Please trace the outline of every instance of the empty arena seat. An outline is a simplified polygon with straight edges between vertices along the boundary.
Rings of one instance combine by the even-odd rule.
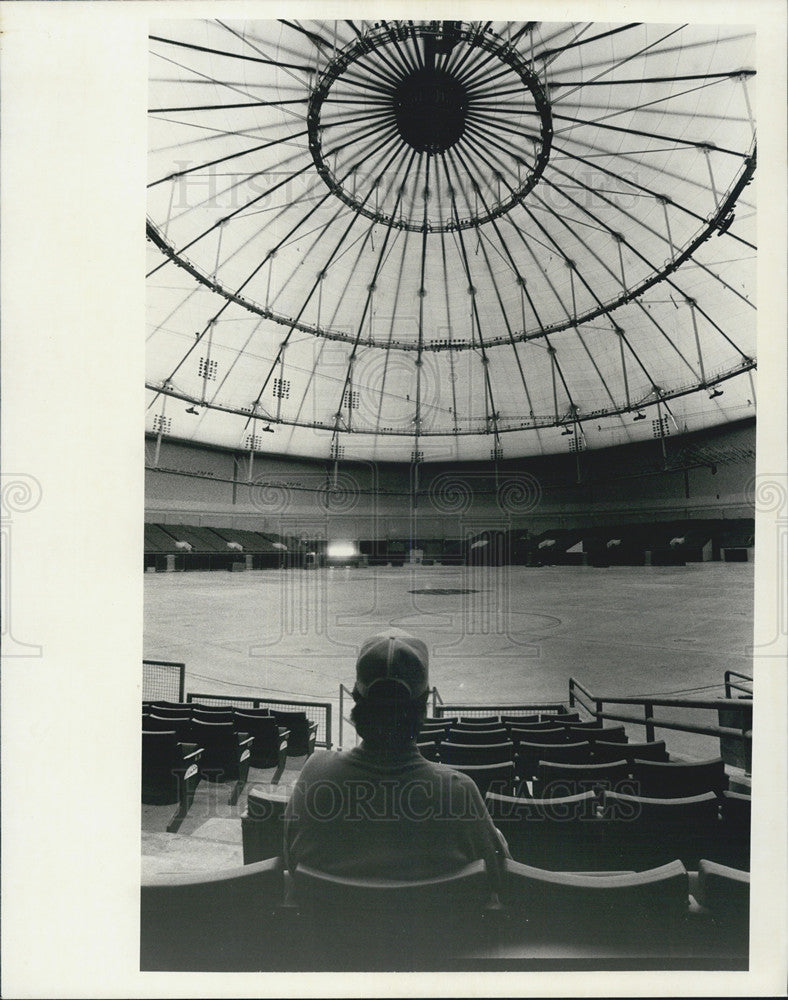
[[[477,717],[469,716],[459,716],[458,725],[486,726],[497,727],[501,725],[501,721],[500,716],[481,716]]]
[[[645,760],[668,761],[669,755],[666,750],[665,741],[660,741],[636,743],[615,743],[594,739],[592,743],[593,755],[596,762],[602,763],[625,758],[630,764],[636,759]]]
[[[200,706],[195,705],[192,709],[192,719],[196,721],[234,723],[234,712],[232,708],[212,709],[205,710]]]
[[[508,762],[483,765],[449,765],[465,774],[475,782],[482,796],[489,791],[495,791],[507,794],[517,791],[515,784],[515,765],[513,760]]]
[[[691,796],[714,790],[719,796],[728,786],[728,779],[724,769],[724,764],[721,758],[698,762],[665,762],[640,760],[636,758],[632,766],[632,772],[637,788],[638,794],[653,798],[670,798]]]
[[[543,761],[539,763],[537,781],[534,786],[534,797],[568,796],[589,790],[614,789],[625,791],[634,791],[633,784],[629,776],[631,766],[624,760],[602,764],[575,764],[551,763]]]
[[[504,863],[503,900],[534,923],[566,924],[597,927],[606,926],[632,927],[656,923],[662,926],[679,926],[687,913],[689,900],[689,883],[687,871],[680,860],[643,872],[599,873],[550,872],[507,859]]]
[[[281,856],[283,851],[283,818],[286,805],[289,798],[289,790],[254,787],[249,790],[246,808],[241,817],[243,860],[245,865],[273,857]]]
[[[154,712],[160,716],[175,716],[180,717],[184,715],[191,716],[192,706],[190,703],[182,703],[157,701],[149,704],[149,712]]]
[[[318,723],[310,722],[305,712],[286,712],[272,709],[271,714],[276,720],[278,725],[289,730],[288,747],[288,756],[309,756],[314,752]]]
[[[603,842],[604,856],[601,863],[610,868],[642,868],[653,867],[679,858],[688,868],[696,869],[704,851],[715,845],[719,832],[718,800],[713,791],[690,797],[658,799],[608,790],[602,793]]]
[[[440,746],[440,761],[450,765],[474,765],[497,764],[513,761],[514,747],[511,742],[486,744],[459,744],[448,741],[443,741]]]
[[[431,761],[436,762],[440,759],[439,754],[439,743],[434,740],[428,741],[417,742],[417,747],[422,756]]]
[[[174,731],[179,742],[190,742],[192,738],[192,721],[189,715],[177,716],[161,716],[156,712],[152,712],[145,717],[143,726],[144,730],[155,732]]]
[[[529,779],[536,776],[540,761],[548,761],[555,763],[588,764],[592,763],[591,746],[588,742],[579,742],[571,744],[563,743],[553,745],[537,743],[527,743],[522,741],[517,744],[516,759],[518,777]]]
[[[461,720],[454,724],[452,728],[457,730],[468,731],[480,731],[500,728],[502,724],[498,718],[489,721]]]
[[[598,846],[600,827],[597,815],[597,798],[591,790],[582,794],[560,798],[540,799],[504,795],[488,792],[484,801],[494,822],[506,838],[511,855],[515,860],[540,868],[557,871],[591,870],[598,867]]]
[[[740,923],[746,926],[749,921],[750,881],[750,873],[701,858],[699,865],[696,898],[699,903],[706,908],[719,920],[726,923]]]
[[[552,735],[551,743],[557,741],[555,737],[560,736],[565,740],[566,732],[565,727],[551,723],[546,722],[523,724],[508,723],[507,728],[511,737],[515,739],[521,735],[527,740],[533,742],[532,737],[524,734],[539,733],[544,732]]]
[[[464,730],[452,728],[444,738],[452,743],[463,744],[482,744],[503,743],[510,742],[509,735],[505,728],[478,730]]]
[[[544,713],[540,715],[540,721],[545,722],[549,722],[552,724],[575,724],[580,722],[580,718],[578,713],[569,713],[564,712],[560,713]]]
[[[503,725],[513,724],[517,725],[534,724],[539,723],[539,718],[538,714],[526,714],[522,715],[504,714],[500,717]]]
[[[730,866],[736,869],[749,870],[751,861],[751,796],[727,790],[722,794],[720,835],[712,850],[705,856],[710,860]]]
[[[286,877],[286,899],[298,912],[298,943],[311,968],[322,970],[372,970],[377,969],[411,971],[427,968],[440,969],[448,958],[480,940],[485,910],[492,896],[484,861],[476,861],[458,870],[419,881],[345,878],[327,874],[302,865]]]
[[[141,917],[140,970],[145,971],[254,971],[272,967],[283,951],[276,936],[281,920],[276,911],[282,897],[282,871],[280,859],[274,858],[208,875],[180,874],[156,876],[145,880],[141,888]]]
[[[276,720],[269,715],[251,715],[236,709],[233,720],[236,732],[244,732],[253,737],[250,759],[250,766],[259,769],[275,767],[276,771],[271,779],[272,783],[277,783],[286,765],[289,731],[277,725]]]
[[[160,806],[177,802],[179,807],[167,826],[167,832],[176,832],[191,806],[200,777],[199,765],[203,750],[196,744],[179,742],[174,731],[164,731],[158,732],[142,731],[142,803]]]
[[[578,726],[573,724],[566,727],[569,740],[583,739],[593,742],[600,740],[611,743],[627,743],[628,739],[625,730],[623,726],[609,727]]]
[[[236,731],[232,722],[206,722],[199,720],[192,720],[192,736],[204,750],[200,763],[200,776],[213,782],[232,781],[236,782],[229,800],[230,806],[235,803],[247,780],[253,741],[253,737]]]
[[[698,869],[696,881],[692,888],[696,901],[712,917],[719,943],[727,942],[731,952],[747,951],[749,942],[750,896],[750,872],[701,858]]]
[[[456,724],[459,720],[458,716],[441,716],[437,717],[426,717],[423,724],[427,726],[434,725]]]
[[[553,727],[536,729],[513,727],[509,727],[509,735],[515,743],[524,742],[551,745],[568,742],[566,729],[562,727]]]

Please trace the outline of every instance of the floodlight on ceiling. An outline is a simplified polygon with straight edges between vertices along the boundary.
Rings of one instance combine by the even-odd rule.
[[[185,412],[192,415],[199,415],[200,411],[193,406],[192,406],[188,408],[187,408]]]
[[[709,398],[712,399],[717,398],[723,395],[723,390],[716,388],[710,393]]]
[[[635,422],[646,419],[646,414],[642,412],[639,411],[635,417],[633,418],[633,422]]]

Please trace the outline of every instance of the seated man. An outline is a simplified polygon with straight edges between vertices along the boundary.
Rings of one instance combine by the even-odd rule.
[[[502,856],[509,856],[506,844],[490,818],[476,785],[464,774],[422,758],[415,742],[425,715],[428,692],[428,652],[424,642],[404,634],[385,633],[368,639],[362,646],[357,663],[352,720],[363,742],[349,751],[316,753],[305,763],[285,812],[284,851],[286,866],[292,871],[300,863],[336,876],[416,880],[446,874],[478,859],[486,860],[491,877],[496,878]]]

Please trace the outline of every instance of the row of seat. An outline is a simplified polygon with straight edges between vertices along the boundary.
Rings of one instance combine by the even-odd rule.
[[[274,857],[205,877],[189,875],[158,876],[143,883],[141,897],[141,967],[144,971],[375,970],[434,970],[506,967],[507,962],[544,953],[545,940],[560,953],[599,955],[600,945],[619,955],[652,956],[656,968],[668,955],[694,961],[711,954],[731,967],[746,967],[749,907],[749,874],[702,858],[695,873],[678,861],[640,872],[550,872],[507,859],[497,897],[492,895],[484,865],[480,860],[461,869],[418,882],[341,878],[301,866],[292,874],[284,871],[279,857]]]
[[[172,722],[171,727],[187,741],[192,739],[191,723],[231,723],[237,731],[244,731],[254,736],[258,742],[257,751],[262,752],[262,744],[273,745],[276,735],[275,728],[286,729],[288,733],[287,756],[308,756],[314,753],[318,723],[310,720],[304,711],[282,711],[266,708],[237,707],[230,705],[213,705],[190,702],[181,703],[161,701],[143,702],[143,724],[145,728],[161,730],[163,721]],[[267,767],[275,764],[253,764],[253,766]]]
[[[564,796],[605,788],[656,798],[676,798],[712,792],[719,796],[729,785],[721,757],[699,762],[657,761],[624,758],[602,763],[581,763],[551,762],[545,759],[544,748],[539,748],[540,755],[536,761],[535,776],[532,780],[518,777],[518,765],[522,774],[526,768],[521,757],[517,763],[512,759],[497,763],[479,764],[453,763],[449,765],[472,778],[483,795],[488,791],[510,794],[519,792],[536,797]]]
[[[533,727],[509,725],[505,728],[470,730],[452,727],[438,731],[422,730],[417,738],[419,743],[434,743],[440,745],[447,743],[476,744],[489,744],[511,742],[517,744],[521,742],[549,744],[571,743],[580,741],[628,743],[628,739],[623,726],[607,727],[593,723],[564,726],[550,726],[545,728],[538,724]]]
[[[518,861],[553,870],[616,870],[653,867],[678,858],[688,867],[696,867],[701,856],[748,871],[750,862],[750,797],[726,790],[720,798],[711,793],[672,799],[648,798],[615,791],[604,791],[598,796],[591,789],[576,795],[539,799],[488,792],[484,801],[493,820],[507,840],[511,854]],[[285,788],[252,786],[241,822],[244,864],[250,864],[280,852],[283,838],[283,816],[289,795]]]
[[[516,743],[510,741],[486,744],[445,741],[441,743],[418,743],[419,751],[426,759],[451,765],[491,765],[512,761],[515,765],[515,776],[521,780],[529,780],[535,777],[540,762],[588,765],[613,763],[624,759],[631,765],[636,760],[670,762],[663,741],[634,745],[603,741],[582,740],[577,742],[556,744],[520,741]]]

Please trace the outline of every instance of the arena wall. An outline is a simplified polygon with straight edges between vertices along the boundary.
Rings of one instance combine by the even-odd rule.
[[[248,452],[231,452],[174,440],[149,437],[146,443],[146,521],[242,528],[315,538],[461,538],[488,527],[527,528],[536,533],[549,529],[658,520],[753,517],[750,485],[755,473],[755,431],[753,419],[710,431],[619,447],[572,454],[490,463],[425,464],[415,467],[391,463],[334,463],[255,454],[250,475]]]

